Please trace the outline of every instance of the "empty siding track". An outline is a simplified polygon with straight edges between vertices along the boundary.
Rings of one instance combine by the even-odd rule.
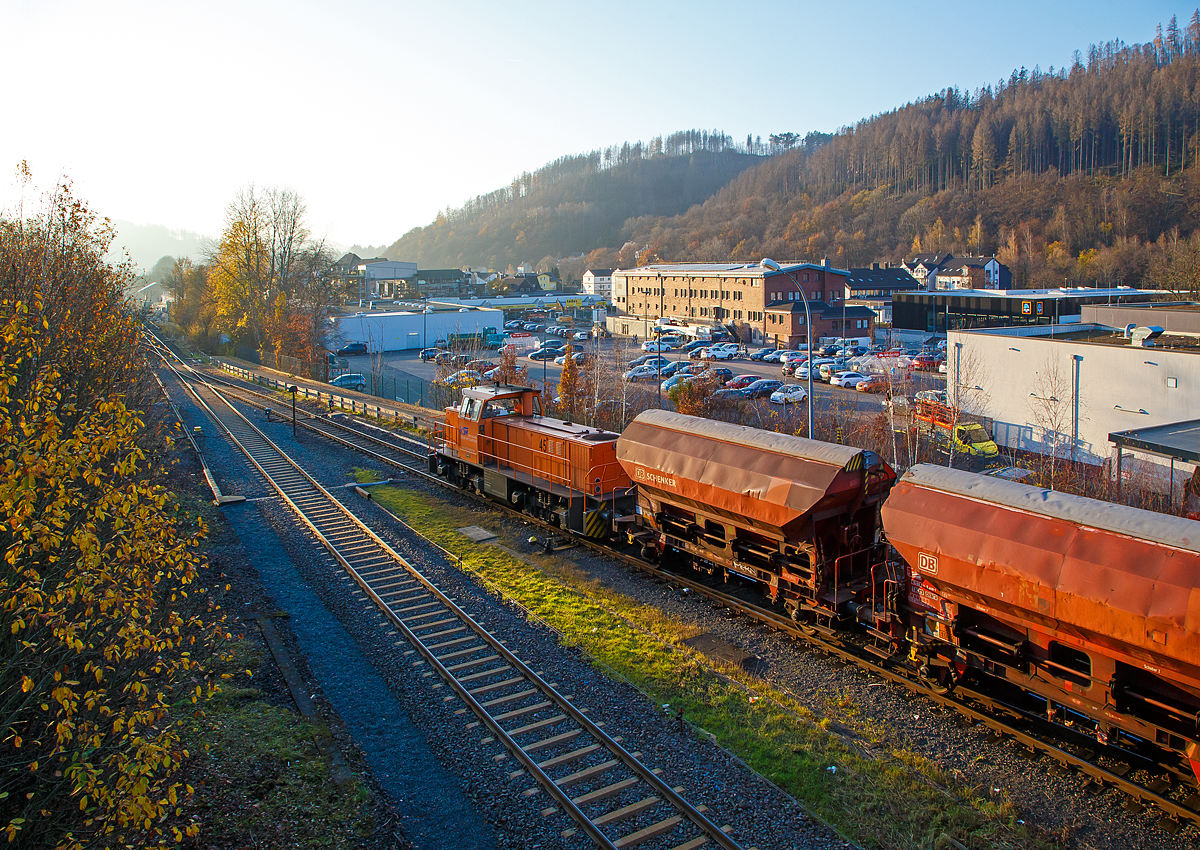
[[[210,384],[180,376],[199,403],[320,543],[421,656],[417,664],[428,664],[462,702],[522,766],[512,776],[528,775],[536,784],[524,792],[528,797],[542,789],[576,824],[566,832],[582,831],[600,848],[642,847],[686,850],[712,844],[732,850],[740,845],[704,815],[705,807],[692,805],[658,775],[601,728],[603,723],[592,719],[511,652],[354,515],[263,434]]]

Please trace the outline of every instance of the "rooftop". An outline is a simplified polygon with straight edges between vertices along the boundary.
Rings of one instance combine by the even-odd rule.
[[[1113,329],[1103,325],[1070,323],[1054,325],[1029,325],[1012,327],[953,331],[955,332],[1026,338],[1040,338],[1055,341],[1094,344],[1118,347],[1131,347],[1131,340],[1125,337],[1123,331]],[[1150,348],[1137,347],[1139,351],[1167,350],[1184,353],[1200,353],[1200,337],[1164,334],[1153,340],[1154,345]]]
[[[1169,294],[1164,290],[1149,290],[1123,286],[1114,288],[1071,288],[992,290],[962,289],[929,291],[921,290],[905,293],[903,295],[949,297],[971,297],[1002,298],[1016,300],[1079,298],[1097,299],[1102,298]]]
[[[1108,434],[1109,441],[1121,448],[1133,449],[1192,463],[1200,463],[1200,420],[1186,421],[1113,433]]]
[[[732,273],[761,277],[783,273],[807,270],[829,271],[841,275],[848,275],[849,271],[817,263],[793,261],[779,264],[781,268],[779,272],[756,263],[679,263],[657,264],[622,270],[614,270],[614,273],[629,275],[679,275],[702,276],[707,275],[726,276]]]

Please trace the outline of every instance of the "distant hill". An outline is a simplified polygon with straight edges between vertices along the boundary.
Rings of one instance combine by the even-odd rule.
[[[735,147],[730,137],[718,131],[686,131],[661,139],[561,158],[531,174],[526,172],[505,188],[477,197],[459,209],[446,211],[428,226],[413,229],[387,248],[386,257],[417,262],[422,268],[485,266],[501,269],[516,265],[587,253],[599,247],[622,245],[629,221],[646,216],[674,216],[703,201],[763,157]]]
[[[388,249],[388,256],[428,266],[556,264],[572,271],[653,261],[818,260],[824,256],[842,268],[904,257],[919,250],[996,255],[1012,269],[1016,286],[1170,282],[1172,289],[1200,290],[1200,19],[1199,10],[1182,29],[1173,17],[1151,43],[1136,45],[1115,41],[1077,52],[1070,68],[1016,69],[1008,78],[972,91],[946,89],[828,135],[772,137],[772,147],[735,146],[720,132],[684,150],[654,143],[564,158],[406,234]]]
[[[116,235],[107,259],[111,261],[122,260],[126,251],[134,263],[144,271],[150,270],[161,257],[166,256],[177,258],[190,257],[198,260],[202,253],[202,244],[207,237],[201,234],[183,230],[173,230],[161,225],[140,225],[116,219],[113,223]]]

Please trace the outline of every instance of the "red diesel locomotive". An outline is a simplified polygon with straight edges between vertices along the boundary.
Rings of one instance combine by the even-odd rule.
[[[459,406],[446,408],[444,420],[435,424],[429,461],[430,471],[463,488],[497,499],[566,530],[592,537],[607,537],[617,511],[627,510],[632,498],[631,483],[616,460],[614,448],[618,435],[604,430],[542,416],[540,392],[524,386],[495,385],[464,388]]]

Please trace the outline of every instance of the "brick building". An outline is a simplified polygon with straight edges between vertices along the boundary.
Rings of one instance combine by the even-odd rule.
[[[613,303],[619,314],[649,319],[666,318],[693,325],[707,325],[729,331],[747,345],[792,344],[807,340],[801,286],[811,305],[814,338],[842,335],[843,323],[850,327],[846,336],[868,336],[874,333],[874,315],[869,309],[830,303],[827,299],[843,297],[848,290],[849,271],[830,267],[827,260],[820,263],[794,263],[783,265],[779,271],[756,264],[681,263],[652,265],[629,270],[613,270]]]

